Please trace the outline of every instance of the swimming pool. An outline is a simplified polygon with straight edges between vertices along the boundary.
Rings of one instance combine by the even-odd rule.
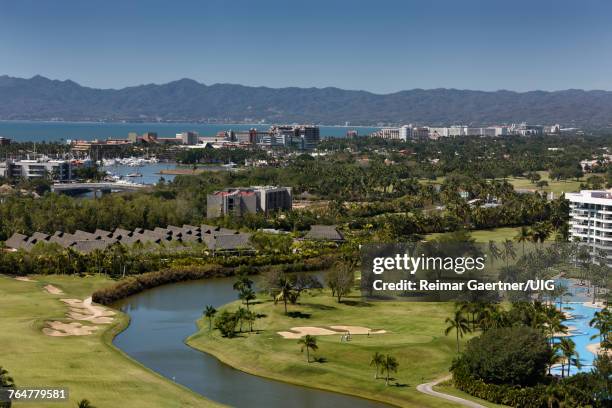
[[[571,375],[581,372],[586,372],[591,371],[596,355],[587,349],[588,344],[596,344],[599,342],[598,338],[592,339],[590,338],[599,334],[598,330],[589,326],[589,323],[599,309],[587,306],[583,303],[591,303],[592,299],[589,289],[585,286],[581,286],[567,279],[560,279],[559,283],[565,285],[571,295],[565,296],[562,306],[565,313],[572,317],[565,321],[565,325],[571,328],[567,337],[574,341],[576,345],[576,349],[582,367],[579,369],[572,365],[570,369]],[[551,373],[555,375],[561,375],[561,365],[552,367]],[[560,338],[555,338],[555,342],[559,342]],[[567,373],[567,367],[565,369]]]

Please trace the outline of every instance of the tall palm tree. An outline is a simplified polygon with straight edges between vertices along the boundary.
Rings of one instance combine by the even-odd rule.
[[[282,300],[284,303],[284,310],[287,315],[287,302],[291,297],[293,293],[293,287],[290,280],[284,276],[279,279],[278,288],[279,292],[275,299],[275,304],[278,300]]]
[[[590,338],[593,339],[599,337],[603,349],[607,349],[610,345],[610,341],[609,336],[612,329],[612,312],[608,309],[603,309],[603,310],[595,312],[594,316],[589,323],[589,326],[595,328],[599,331],[599,335],[594,335]]]
[[[298,340],[298,344],[302,344],[301,352],[303,352],[305,348],[306,351],[307,357],[307,362],[310,363],[310,359],[309,354],[310,350],[315,351],[318,349],[317,340],[315,336],[309,335],[305,335],[304,337]]]
[[[371,359],[370,366],[374,365],[376,370],[374,378],[378,380],[379,369],[380,365],[381,367],[383,362],[384,357],[381,353],[377,352],[375,352]]]
[[[501,257],[502,253],[502,252],[498,247],[495,241],[491,240],[490,239],[488,246],[489,252],[493,261],[493,262]]]
[[[385,383],[388,387],[388,385],[390,377],[390,373],[397,372],[399,365],[399,364],[396,358],[387,354],[383,358],[381,366],[382,368],[382,372],[385,373]]]
[[[562,338],[559,343],[559,349],[567,364],[567,373],[569,377],[572,362],[580,369],[580,363],[579,356],[576,350],[576,345],[572,339],[566,338]],[[562,371],[562,378],[564,375]],[[563,366],[562,369],[563,372]]]
[[[249,287],[244,287],[240,289],[239,297],[246,305],[247,310],[249,310],[249,302],[252,300],[256,299],[256,295],[253,289]]]
[[[457,331],[456,332],[457,354],[460,350],[459,338],[462,337],[467,333],[471,332],[468,321],[461,311],[462,310],[456,310],[454,315],[452,318],[448,317],[445,321],[447,323],[447,327],[445,330],[445,335],[447,335],[453,330]]]
[[[506,267],[510,266],[509,265],[509,260],[511,259],[515,259],[516,255],[513,242],[511,240],[507,239],[503,242],[502,253],[502,255],[506,262]]]
[[[521,244],[522,244],[522,249],[523,257],[525,254],[525,243],[531,240],[531,232],[528,227],[524,226],[522,226],[517,234],[514,238],[514,240]]]
[[[92,405],[89,400],[85,399],[83,399],[77,403],[77,408],[94,408],[96,407]]]
[[[207,305],[204,311],[204,314],[207,319],[208,319],[209,323],[209,330],[212,330],[212,323],[213,319],[217,312],[217,310],[211,305]]]

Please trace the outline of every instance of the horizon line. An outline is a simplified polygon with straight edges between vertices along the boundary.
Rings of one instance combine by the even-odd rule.
[[[219,85],[239,86],[251,88],[264,88],[274,90],[289,89],[293,88],[302,89],[315,89],[320,90],[333,89],[350,92],[363,92],[375,95],[384,96],[413,91],[431,91],[442,90],[493,93],[504,92],[519,94],[534,93],[540,92],[545,93],[552,93],[573,91],[592,92],[612,92],[612,90],[600,89],[569,88],[552,90],[538,89],[527,90],[521,91],[502,88],[494,90],[489,90],[449,87],[421,88],[420,87],[403,89],[390,92],[377,92],[364,89],[350,89],[333,86],[298,86],[294,85],[284,86],[250,85],[228,82],[217,82],[208,84],[192,78],[184,77],[166,82],[154,82],[142,83],[135,85],[128,85],[121,87],[98,87],[84,84],[69,78],[63,79],[51,78],[47,76],[39,74],[34,75],[29,78],[2,74],[0,78],[6,78],[20,80],[32,80],[38,78],[50,81],[63,83],[70,82],[84,88],[106,91],[106,90],[117,91],[131,88],[135,88],[149,86],[162,86],[184,81],[189,81],[204,86],[209,87]]]

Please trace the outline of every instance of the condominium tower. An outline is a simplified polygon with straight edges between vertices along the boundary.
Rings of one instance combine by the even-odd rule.
[[[570,203],[570,240],[581,243],[589,248],[589,251],[594,258],[599,258],[605,255],[607,258],[607,264],[612,266],[612,191],[605,191],[583,190],[578,193],[573,193],[565,194]]]

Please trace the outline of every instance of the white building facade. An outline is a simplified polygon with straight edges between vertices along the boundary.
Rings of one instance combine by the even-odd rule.
[[[612,266],[612,191],[584,190],[578,193],[568,193],[566,196],[570,203],[570,240],[581,244],[587,246],[592,256],[597,259],[605,255],[609,266]]]

